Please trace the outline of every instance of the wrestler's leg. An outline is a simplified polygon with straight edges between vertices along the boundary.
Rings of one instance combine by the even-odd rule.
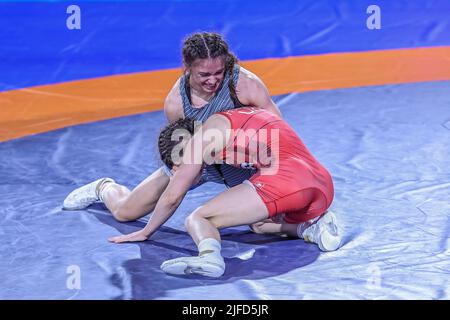
[[[140,218],[153,211],[154,207],[167,186],[169,182],[169,177],[165,174],[163,169],[161,167],[131,191],[126,187],[113,182],[105,183],[99,192],[100,198],[118,221],[132,221]]]
[[[248,225],[267,218],[269,214],[266,206],[253,187],[246,184],[240,184],[220,194],[202,206],[196,209],[186,220],[186,228],[198,247],[199,253],[199,257],[186,257],[169,260],[163,263],[161,267],[163,271],[172,274],[180,274],[193,273],[213,277],[218,277],[222,275],[225,269],[225,264],[220,252],[221,249],[219,229],[233,226]]]
[[[112,213],[115,218],[120,221],[130,221],[135,220],[151,212],[154,208],[159,198],[169,183],[169,178],[162,167],[142,182],[132,191],[109,178],[102,178],[76,189],[69,194],[64,201],[63,206],[64,210],[81,210],[98,201],[104,202],[106,206]]]

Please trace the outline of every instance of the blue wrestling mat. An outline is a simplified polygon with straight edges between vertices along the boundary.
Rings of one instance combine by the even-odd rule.
[[[0,144],[1,166],[0,204],[2,233],[0,275],[1,299],[229,299],[379,299],[448,299],[450,294],[448,271],[450,267],[450,203],[450,149],[450,82],[441,82],[359,88],[285,95],[274,98],[285,118],[296,130],[313,153],[330,171],[334,179],[336,195],[332,208],[342,223],[345,244],[337,252],[321,253],[317,247],[302,241],[254,234],[246,227],[222,230],[223,248],[227,269],[223,278],[215,279],[173,277],[162,272],[159,267],[163,260],[196,253],[196,247],[184,228],[184,218],[197,207],[225,188],[212,182],[190,192],[171,220],[146,243],[113,245],[107,241],[108,237],[137,230],[144,226],[145,220],[129,223],[117,223],[101,204],[84,211],[61,211],[62,200],[73,188],[102,176],[113,176],[119,183],[133,187],[159,166],[156,149],[157,132],[154,127],[165,121],[161,111],[73,127],[11,141]],[[81,275],[81,289],[69,290],[67,284],[71,274],[77,267]]]
[[[450,299],[450,2],[446,0],[376,0],[381,13],[381,29],[369,29],[370,0],[271,1],[208,0],[154,1],[77,1],[82,13],[81,30],[67,30],[67,1],[0,1],[0,299],[92,299],[213,300],[381,299]],[[331,207],[341,224],[344,245],[337,251],[326,253],[302,240],[255,234],[246,226],[221,230],[226,269],[222,278],[178,277],[165,274],[159,267],[165,260],[197,253],[197,248],[184,227],[184,220],[194,210],[226,188],[210,182],[188,193],[173,217],[146,242],[121,244],[107,242],[109,237],[136,231],[145,225],[146,219],[128,223],[117,222],[101,203],[80,211],[61,211],[63,200],[73,189],[102,177],[110,177],[131,189],[161,166],[156,143],[160,128],[166,124],[160,98],[148,102],[150,112],[140,113],[142,87],[124,86],[129,77],[149,88],[148,100],[158,93],[164,97],[171,87],[158,87],[158,77],[143,83],[140,72],[161,75],[181,66],[181,41],[187,34],[201,30],[219,31],[227,39],[233,52],[264,80],[284,119],[294,128],[314,156],[332,173],[336,195]],[[99,122],[95,112],[108,114]],[[281,74],[282,63],[292,74]],[[108,113],[109,104],[118,108]]]

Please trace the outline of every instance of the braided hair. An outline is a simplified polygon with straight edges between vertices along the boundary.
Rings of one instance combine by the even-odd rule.
[[[174,122],[169,124],[161,130],[158,141],[158,146],[161,159],[164,164],[170,168],[175,164],[172,156],[172,152],[175,146],[182,142],[180,139],[176,140],[173,139],[173,134],[175,130],[180,129],[184,130],[188,132],[191,137],[194,133],[195,129],[195,120],[188,118],[180,119]],[[181,150],[180,155],[182,158],[183,154],[183,150]]]
[[[232,80],[234,65],[238,64],[238,60],[234,54],[229,49],[227,43],[220,34],[211,32],[198,32],[193,34],[192,34],[185,39],[183,45],[182,53],[185,66],[190,67],[196,59],[214,59],[220,57],[224,57],[225,61],[225,74],[230,75],[230,81],[228,81],[228,85],[232,101],[236,107],[244,106],[238,99],[235,86]],[[190,92],[189,81],[186,82],[188,96],[190,100]]]

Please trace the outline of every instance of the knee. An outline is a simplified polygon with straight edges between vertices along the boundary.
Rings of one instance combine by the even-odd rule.
[[[201,214],[201,208],[203,207],[199,207],[196,209],[186,218],[184,223],[186,230],[190,230],[195,222],[195,221],[199,219]]]
[[[132,218],[126,215],[127,214],[119,210],[115,210],[115,212],[113,212],[113,215],[116,220],[120,222],[130,222],[136,220]]]
[[[206,206],[202,206],[200,207],[199,207],[190,214],[185,220],[185,228],[188,230],[190,230],[194,224],[198,221],[202,219],[208,219],[208,215],[207,208],[204,207]]]
[[[117,209],[116,207],[112,213],[115,219],[120,222],[127,222],[134,221],[136,220],[127,207],[123,204],[122,204],[117,207]]]

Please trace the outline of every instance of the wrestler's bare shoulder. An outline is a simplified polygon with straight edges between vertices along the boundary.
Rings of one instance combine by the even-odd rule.
[[[176,121],[177,119],[184,118],[184,116],[180,91],[180,80],[179,78],[168,94],[164,102],[164,111],[167,118],[170,122]]]
[[[236,89],[238,97],[241,103],[245,104],[254,104],[258,97],[265,96],[267,91],[266,87],[262,81],[257,75],[250,71],[242,67],[240,69],[239,78]]]
[[[245,86],[249,84],[256,83],[254,82],[262,83],[261,79],[256,75],[252,72],[248,70],[241,66],[240,68],[238,84],[238,88],[241,85]]]

